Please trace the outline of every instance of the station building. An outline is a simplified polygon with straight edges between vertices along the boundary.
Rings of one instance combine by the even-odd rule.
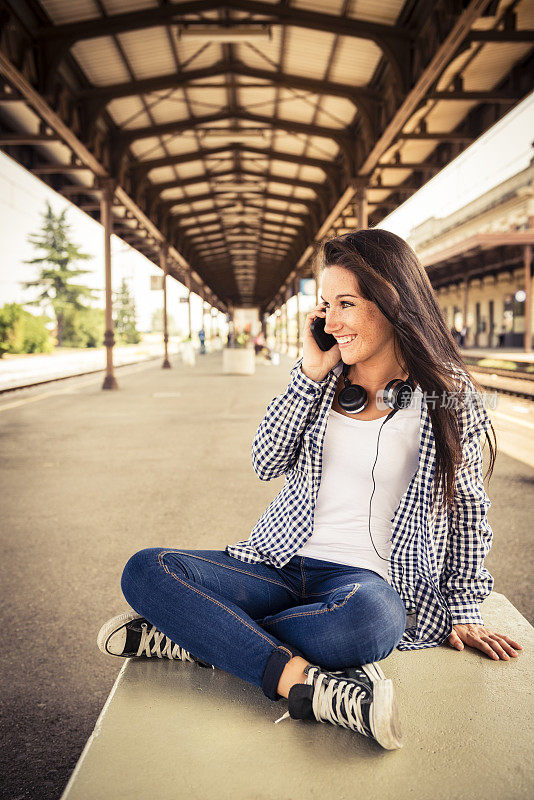
[[[415,228],[407,240],[417,253],[431,280],[450,329],[460,332],[466,328],[463,347],[494,348],[498,347],[532,349],[534,326],[534,306],[531,301],[533,285],[532,272],[532,247],[534,240],[534,157],[529,166],[449,215],[441,218],[431,218]]]

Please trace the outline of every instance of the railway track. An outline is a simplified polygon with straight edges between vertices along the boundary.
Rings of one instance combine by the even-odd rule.
[[[481,386],[509,395],[534,400],[534,373],[481,366],[477,364],[470,364],[466,359],[466,364],[469,372]],[[30,389],[78,377],[105,372],[105,368],[100,368],[77,373],[44,379],[44,380],[31,382],[13,387],[0,388],[0,396],[26,389]],[[115,365],[115,369],[160,359],[162,355],[158,355],[125,364]]]
[[[469,372],[481,386],[507,395],[519,397],[531,400],[534,400],[534,374],[529,372],[503,369],[481,366],[477,364],[471,364],[465,361]]]

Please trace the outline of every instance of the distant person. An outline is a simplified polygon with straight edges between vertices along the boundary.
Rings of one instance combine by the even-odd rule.
[[[230,320],[228,324],[227,343],[227,347],[232,348],[236,346],[236,334],[234,321]]]
[[[500,348],[504,347],[504,343],[506,332],[506,327],[503,323],[501,330],[501,331],[498,335],[498,347]]]
[[[266,339],[262,331],[261,330],[254,340],[254,346],[256,355],[263,353],[267,359],[270,359],[270,348],[268,347]]]
[[[464,325],[461,330],[459,336],[459,345],[460,347],[464,347],[465,340],[467,335],[467,327]]]
[[[205,342],[205,333],[203,329],[199,329],[198,336],[200,344],[200,351],[201,355],[206,353]]]
[[[494,582],[483,561],[493,542],[482,472],[482,436],[490,449],[489,472],[495,461],[494,430],[479,395],[471,403],[450,403],[461,391],[476,394],[478,390],[460,353],[449,347],[448,331],[427,273],[406,241],[388,230],[369,227],[330,239],[323,246],[321,276],[322,301],[307,315],[303,335],[303,356],[292,366],[287,387],[270,401],[254,437],[251,456],[255,472],[264,482],[285,477],[285,486],[267,506],[248,538],[219,549],[191,549],[190,529],[206,529],[206,511],[199,505],[197,525],[185,514],[172,542],[135,551],[122,570],[121,589],[133,612],[108,619],[97,636],[101,651],[125,658],[145,655],[197,662],[220,669],[259,688],[271,702],[287,698],[286,718],[332,723],[371,739],[388,751],[403,746],[394,684],[378,664],[395,650],[412,651],[444,645],[460,650],[477,649],[486,660],[517,658],[522,645],[484,625],[479,605],[490,595]],[[244,520],[252,500],[246,488],[228,495]],[[314,318],[323,321],[330,348],[322,351],[310,329]],[[225,442],[228,475],[235,469],[237,433]],[[206,449],[204,501],[209,506],[209,471],[220,469]],[[477,710],[477,689],[459,711],[464,721]],[[249,378],[234,380],[236,397],[251,391]],[[207,547],[215,545],[220,533],[212,528],[200,541]],[[504,671],[496,670],[489,685],[506,685]],[[421,659],[433,681],[433,659]],[[420,688],[415,674],[405,695]],[[216,675],[208,683],[215,702]],[[459,681],[467,664],[457,663]],[[425,741],[411,743],[414,754]],[[373,496],[371,482],[376,481],[378,492]],[[450,393],[439,401],[444,386]]]
[[[261,352],[265,344],[265,337],[262,330],[260,331],[254,340],[254,346],[256,355]]]

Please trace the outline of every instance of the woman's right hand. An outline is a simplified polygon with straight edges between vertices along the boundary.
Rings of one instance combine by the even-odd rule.
[[[338,363],[341,358],[340,348],[336,343],[329,351],[323,351],[317,344],[311,331],[311,322],[316,318],[326,318],[326,312],[323,303],[320,303],[307,315],[305,325],[303,337],[303,358],[301,366],[302,372],[308,377],[315,381],[319,382],[323,380],[334,366]]]

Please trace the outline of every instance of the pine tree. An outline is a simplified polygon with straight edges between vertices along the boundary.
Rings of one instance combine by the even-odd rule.
[[[123,277],[120,289],[116,294],[116,298],[114,303],[116,311],[115,331],[119,339],[125,343],[134,344],[139,343],[141,338],[136,328],[136,318],[135,301],[131,293],[127,282]]]
[[[33,305],[50,304],[53,308],[57,323],[57,342],[60,347],[63,339],[63,331],[66,313],[73,310],[79,311],[88,307],[81,302],[80,298],[94,299],[93,290],[86,286],[70,283],[71,280],[91,271],[73,268],[71,265],[79,261],[91,259],[91,255],[81,251],[79,246],[70,241],[70,226],[66,220],[67,207],[57,216],[53,211],[47,200],[47,211],[42,215],[43,223],[40,232],[28,236],[28,241],[44,254],[23,262],[29,264],[42,266],[40,274],[36,281],[22,282],[24,289],[38,287],[42,290],[38,298],[24,304]]]

